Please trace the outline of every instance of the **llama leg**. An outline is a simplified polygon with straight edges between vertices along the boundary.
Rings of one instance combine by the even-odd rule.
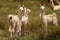
[[[13,32],[12,33],[13,38],[11,39],[16,40],[15,37],[16,39],[16,35],[15,34],[17,33]]]
[[[58,26],[57,22],[56,21],[55,25]]]
[[[22,26],[22,34],[21,32],[22,36],[24,36],[26,35],[26,25],[23,21]]]
[[[53,21],[53,24],[56,26],[58,26],[57,21]]]
[[[12,31],[15,32],[15,29],[14,31],[16,24],[15,26],[15,22],[13,25]]]
[[[16,24],[14,22],[12,29],[12,39],[14,40],[14,39],[16,35],[14,34],[16,34],[15,31],[16,31],[15,28]]]
[[[47,22],[44,22],[44,27],[46,28],[44,28],[47,33]]]
[[[9,32],[11,32],[11,26],[9,26]]]
[[[43,37],[44,35],[44,40],[48,39],[47,38],[48,33],[46,32],[48,32],[47,29],[47,23],[46,21],[44,28],[44,33]]]
[[[20,37],[21,35],[21,29],[22,23],[19,23],[17,27],[17,32]]]
[[[13,36],[12,35],[12,30],[11,26],[9,26],[9,30],[10,36],[9,34],[10,38],[11,40]]]
[[[26,36],[26,31],[27,23],[24,23],[24,36]]]
[[[12,39],[12,31],[10,31],[10,39]]]
[[[22,22],[21,33],[22,36],[24,36],[24,22]]]

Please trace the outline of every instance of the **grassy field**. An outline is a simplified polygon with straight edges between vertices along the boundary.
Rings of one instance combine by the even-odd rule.
[[[39,6],[40,2],[38,1],[24,1],[21,3],[25,5],[29,8],[30,8],[32,12],[29,14],[29,21],[27,27],[27,35],[24,37],[19,37],[15,39],[17,40],[43,40],[42,36],[43,30],[42,32],[41,20],[39,18],[40,11]],[[18,7],[17,7],[19,3],[20,5],[20,2],[10,2],[6,1],[2,0],[4,1],[0,1],[0,40],[9,40],[9,36],[8,27],[8,21],[7,16],[10,14],[17,14],[17,11]],[[48,39],[46,40],[60,40],[60,11],[55,11],[51,10],[47,5],[46,8],[46,14],[52,14],[50,13],[55,12],[57,14],[58,22],[58,26],[57,27],[52,24],[49,24],[48,27]]]

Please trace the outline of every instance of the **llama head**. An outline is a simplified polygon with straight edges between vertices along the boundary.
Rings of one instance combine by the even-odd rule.
[[[23,7],[18,8],[22,11],[23,11]]]
[[[40,7],[43,11],[45,8],[45,4],[40,4]]]
[[[30,13],[32,11],[30,9],[26,9],[28,10],[26,11]]]
[[[45,4],[40,4],[40,13],[45,14]]]
[[[24,5],[20,6],[22,5],[18,5],[20,11],[23,11],[24,9]]]

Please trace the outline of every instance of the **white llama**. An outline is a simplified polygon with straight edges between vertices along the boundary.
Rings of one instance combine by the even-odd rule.
[[[22,35],[26,35],[26,27],[28,22],[29,16],[29,12],[30,14],[31,10],[24,7],[24,15],[22,17],[21,21],[23,26],[22,29]]]
[[[57,23],[57,20],[56,13],[51,14],[47,15],[45,15],[45,8],[43,4],[40,8],[41,8],[41,12],[40,15],[39,15],[43,25],[44,25],[43,29],[45,34],[42,35],[44,35],[44,39],[47,38],[47,30],[48,32],[47,28],[49,22],[50,24],[52,22],[55,26],[59,25]]]

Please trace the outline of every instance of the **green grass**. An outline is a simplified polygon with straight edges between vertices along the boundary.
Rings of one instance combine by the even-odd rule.
[[[24,1],[20,4],[23,4],[30,8],[32,11],[29,15],[29,21],[27,27],[27,35],[24,37],[19,37],[15,39],[20,40],[43,40],[42,36],[44,35],[42,35],[44,31],[42,31],[41,20],[39,18],[40,10],[39,6],[40,2],[38,1]],[[21,3],[19,2],[9,2],[9,3],[6,1],[7,2],[1,1],[0,6],[0,40],[9,40],[9,36],[8,27],[8,19],[7,18],[9,14],[17,14],[17,9],[18,9],[17,5]],[[60,40],[60,27],[59,28],[60,25],[60,11],[53,11],[48,7],[46,5],[46,14],[52,14],[52,12],[56,12],[58,20],[58,24],[59,26],[57,26],[57,27],[52,24],[49,24],[48,27],[48,39],[46,40]]]

